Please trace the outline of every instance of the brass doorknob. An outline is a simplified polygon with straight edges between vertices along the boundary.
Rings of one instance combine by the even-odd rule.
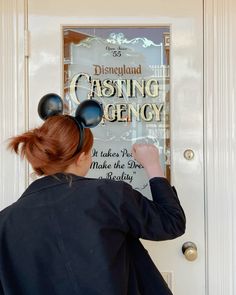
[[[182,251],[184,255],[187,260],[192,261],[196,260],[198,255],[197,250],[197,246],[192,242],[188,242],[190,241],[186,242],[185,242],[182,247]]]

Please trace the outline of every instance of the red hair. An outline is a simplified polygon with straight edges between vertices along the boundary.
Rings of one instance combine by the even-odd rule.
[[[73,163],[80,153],[84,152],[87,154],[91,149],[93,145],[93,134],[89,128],[85,128],[82,150],[76,153],[80,138],[80,134],[75,122],[67,115],[58,115],[48,118],[41,127],[33,129],[18,136],[11,138],[8,148],[25,158],[29,161],[37,175],[49,175],[65,171],[68,166]]]

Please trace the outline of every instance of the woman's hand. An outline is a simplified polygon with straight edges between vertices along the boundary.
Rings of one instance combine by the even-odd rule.
[[[133,158],[141,164],[144,168],[149,178],[158,177],[165,177],[160,163],[159,150],[152,144],[134,144],[131,151],[132,153]]]

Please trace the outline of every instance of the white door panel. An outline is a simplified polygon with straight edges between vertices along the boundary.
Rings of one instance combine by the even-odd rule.
[[[37,105],[40,98],[46,93],[53,92],[63,95],[63,86],[62,73],[63,69],[62,30],[62,25],[117,26],[147,26],[170,25],[171,31],[171,59],[170,63],[171,75],[171,181],[177,190],[187,218],[187,229],[185,235],[175,240],[162,242],[143,241],[145,245],[159,269],[163,272],[172,273],[172,288],[175,295],[205,295],[205,251],[204,228],[204,198],[203,155],[203,21],[202,23],[203,13],[202,1],[198,0],[194,1],[181,0],[176,2],[156,0],[141,2],[122,0],[114,3],[103,1],[91,3],[72,0],[62,1],[51,0],[47,1],[30,0],[28,9],[29,13],[30,46],[29,73],[30,128],[42,123],[37,114]],[[182,246],[185,241],[192,241],[198,246],[198,259],[192,262],[187,261],[181,251]],[[193,149],[195,158],[186,161],[183,154],[186,149]]]

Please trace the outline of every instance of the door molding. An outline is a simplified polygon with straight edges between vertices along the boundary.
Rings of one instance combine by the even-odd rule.
[[[0,0],[0,11],[2,24],[0,31],[0,62],[1,66],[0,77],[1,104],[0,111],[1,128],[0,137],[1,146],[0,157],[0,209],[1,209],[14,202],[24,190],[27,184],[27,166],[26,162],[20,160],[18,156],[12,154],[6,150],[7,139],[12,136],[21,133],[27,129],[28,113],[27,105],[26,76],[26,68],[24,56],[24,41],[25,19],[26,0]]]
[[[204,0],[204,7],[204,92],[204,116],[205,120],[204,125],[205,134],[204,138],[205,142],[205,181],[206,209],[205,213],[206,219],[206,233],[207,283],[208,295],[236,295],[236,257],[234,253],[236,246],[236,133],[236,105],[235,101],[236,69],[236,62],[235,58],[236,46],[234,36],[236,29],[236,3],[231,0]]]
[[[236,295],[236,280],[234,280],[236,269],[236,256],[233,251],[236,247],[236,181],[235,177],[236,157],[236,107],[235,103],[236,67],[236,60],[233,55],[236,50],[236,42],[233,37],[236,30],[236,4],[231,0],[204,0],[204,131],[205,193],[206,241],[207,295]],[[1,129],[1,145],[0,200],[0,207],[2,208],[15,201],[27,185],[28,170],[26,163],[15,157],[5,150],[5,140],[13,134],[17,134],[28,128],[27,64],[24,58],[24,33],[27,23],[27,0],[0,0],[2,22],[3,26],[0,32],[1,65],[2,69],[0,73],[1,89],[1,106],[0,111]]]

